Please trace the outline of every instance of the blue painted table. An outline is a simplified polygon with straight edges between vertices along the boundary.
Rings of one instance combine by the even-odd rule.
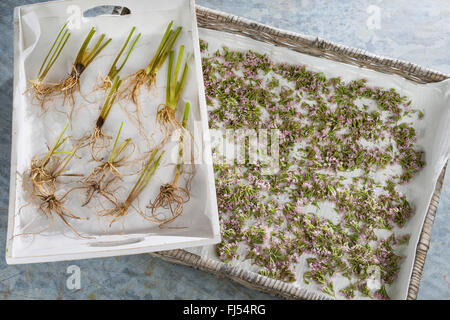
[[[191,268],[170,264],[146,254],[123,257],[19,266],[6,266],[3,252],[5,248],[9,186],[9,152],[10,148],[13,63],[12,43],[13,39],[13,7],[42,1],[37,0],[1,0],[0,5],[0,30],[2,37],[0,48],[0,250],[0,296],[4,299],[268,299],[273,297]],[[419,0],[354,0],[340,1],[318,0],[281,0],[277,1],[259,0],[197,0],[198,4],[249,18],[272,26],[315,36],[354,47],[362,48],[374,53],[409,61],[443,72],[450,73],[450,18],[450,1],[430,0],[426,2]],[[418,299],[450,299],[450,281],[447,277],[450,270],[450,177],[448,172],[442,191]],[[81,273],[81,289],[72,289],[67,284],[69,277],[67,270],[70,265],[79,266]]]

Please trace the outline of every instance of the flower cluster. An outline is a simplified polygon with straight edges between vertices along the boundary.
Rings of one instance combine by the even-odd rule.
[[[303,281],[317,283],[322,291],[333,296],[337,294],[353,299],[356,294],[384,299],[388,299],[387,288],[397,278],[402,257],[395,253],[396,247],[407,244],[408,236],[396,237],[392,230],[403,226],[415,211],[398,186],[409,182],[424,166],[424,153],[415,146],[416,135],[412,121],[425,117],[421,111],[410,109],[411,101],[394,90],[370,87],[364,79],[346,82],[338,78],[327,78],[324,74],[310,71],[304,66],[273,62],[268,56],[251,51],[234,51],[226,48],[210,53],[206,42],[201,41],[204,80],[209,111],[209,124],[211,129],[277,129],[280,133],[279,146],[280,172],[270,175],[262,174],[263,163],[240,163],[214,164],[223,242],[216,247],[219,258],[226,262],[236,259],[251,259],[253,264],[260,267],[259,274],[287,281],[298,281],[296,267],[304,254],[308,269],[303,275]],[[331,203],[340,222],[334,223],[315,214],[323,203]],[[349,286],[335,291],[332,277],[338,274],[348,278]],[[375,290],[367,283],[373,269],[379,270],[379,287]],[[379,229],[390,231],[391,237],[379,238],[376,234]],[[384,171],[381,180],[376,174]]]

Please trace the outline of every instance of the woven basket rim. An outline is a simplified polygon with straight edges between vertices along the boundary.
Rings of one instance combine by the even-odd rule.
[[[367,60],[366,63],[370,61],[374,63],[389,66],[400,66],[404,67],[406,72],[420,76],[428,75],[428,76],[436,78],[436,80],[426,82],[436,82],[445,80],[450,78],[450,74],[445,73],[407,61],[383,55],[379,55],[370,52],[363,49],[342,44],[327,40],[316,36],[316,37],[297,32],[282,29],[270,26],[247,18],[238,16],[221,11],[204,7],[199,5],[196,5],[197,14],[202,13],[215,15],[224,19],[229,23],[233,23],[237,25],[247,25],[249,30],[262,31],[275,36],[282,35],[294,40],[305,40],[319,49],[336,49],[333,51],[341,50],[347,53],[352,53],[355,57],[355,58]]]
[[[288,31],[273,27],[245,18],[201,6],[196,5],[197,17],[202,15],[206,17],[214,15],[219,23],[232,25],[245,26],[249,31],[260,32],[278,37],[283,36],[293,41],[301,41],[302,47],[305,41],[310,47],[331,52],[338,52],[350,56],[361,63],[400,68],[403,73],[408,73],[418,78],[406,78],[412,81],[422,83],[428,83],[440,81],[450,78],[450,75],[409,62],[374,54],[364,50],[336,43],[319,38],[292,31]],[[221,276],[225,276],[250,288],[258,290],[274,295],[278,295],[290,299],[332,299],[328,296],[318,292],[312,292],[308,289],[297,287],[292,284],[266,277],[253,272],[247,271],[234,264],[225,263],[196,255],[180,249],[168,251],[151,253],[153,255],[168,261],[189,266]],[[444,166],[437,181],[432,198],[429,204],[415,252],[414,264],[409,283],[407,299],[416,299],[419,287],[420,280],[430,240],[430,235],[445,174],[446,166]],[[391,70],[385,71],[390,74],[400,74]],[[429,233],[425,231],[425,227],[431,229]],[[202,26],[199,22],[199,27],[214,29]],[[327,55],[323,58],[331,59]],[[344,63],[351,63],[342,61]]]

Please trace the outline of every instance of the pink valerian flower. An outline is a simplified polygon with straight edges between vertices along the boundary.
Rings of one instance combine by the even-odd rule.
[[[313,185],[309,184],[311,183],[305,182],[303,183],[303,187],[305,187],[311,190],[313,187]]]
[[[298,214],[302,213],[302,203],[297,202],[297,203],[294,210],[295,213]]]
[[[391,112],[400,115],[398,95],[387,90],[370,88],[362,82],[355,81],[344,83],[336,79],[319,81],[319,75],[307,70],[302,66],[294,66],[287,64],[272,64],[268,58],[252,53],[244,53],[240,59],[239,54],[228,50],[227,56],[219,52],[216,59],[204,61],[204,70],[214,70],[214,79],[210,73],[205,73],[205,84],[209,101],[214,104],[214,111],[210,112],[210,124],[213,128],[220,123],[223,115],[227,115],[222,123],[232,126],[252,127],[253,123],[267,129],[282,129],[282,159],[297,161],[285,156],[290,142],[301,141],[315,147],[315,157],[302,161],[302,168],[317,167],[336,169],[341,166],[353,168],[363,155],[359,168],[374,171],[374,166],[370,161],[380,162],[387,151],[378,147],[369,149],[355,142],[358,136],[364,135],[367,140],[377,141],[377,137],[395,138],[400,157],[396,155],[389,164],[403,163],[403,169],[409,172],[394,183],[407,182],[411,177],[411,170],[418,171],[423,165],[413,159],[421,157],[422,153],[410,152],[416,139],[407,128],[397,128],[397,120],[383,120],[381,125],[378,117],[359,109],[357,117],[352,117],[348,110],[354,111],[354,99],[337,94],[338,89],[350,90],[353,95],[368,95],[377,102],[383,113]],[[358,196],[358,189],[362,184],[367,189],[375,189],[374,183],[360,178],[349,190],[349,194],[342,194],[346,189],[338,185],[338,181],[329,178],[319,179],[315,173],[308,177],[304,174],[283,176],[283,182],[278,184],[257,174],[260,167],[254,165],[256,172],[248,180],[255,195],[242,197],[232,200],[232,192],[220,193],[221,188],[243,184],[239,179],[229,179],[237,172],[232,168],[218,175],[218,201],[221,214],[228,218],[227,227],[236,231],[235,239],[227,239],[231,242],[242,240],[242,230],[246,217],[258,212],[258,221],[267,226],[270,218],[273,230],[265,231],[264,238],[268,241],[263,250],[258,246],[258,258],[254,263],[261,266],[268,266],[272,277],[291,280],[293,262],[304,252],[312,253],[322,261],[320,272],[329,278],[327,271],[334,268],[339,261],[352,270],[354,262],[347,259],[352,253],[354,243],[363,243],[374,237],[369,231],[372,224],[379,228],[378,223],[392,224],[399,218],[392,209],[396,206],[392,199],[371,197],[375,202],[387,204],[378,210],[372,210],[365,202],[366,198]],[[345,229],[327,227],[327,221],[314,218],[306,219],[301,209],[315,201],[319,203],[325,200],[335,202],[337,210],[344,220],[355,220],[369,225],[367,232],[353,240]],[[387,279],[394,279],[398,263],[390,248],[380,248],[361,254],[361,262],[379,264],[388,274]],[[272,72],[293,82],[298,89],[282,103],[278,94],[268,90],[268,83],[261,66],[269,66]],[[286,207],[279,204],[268,205],[265,198],[258,201],[258,194],[264,184],[269,197],[289,193],[293,205]],[[334,131],[341,130],[345,131],[334,135],[335,140],[329,140],[329,126],[302,136],[297,133],[302,132],[314,118],[323,123],[334,123]],[[227,95],[232,95],[236,102],[233,106],[215,100],[218,88]],[[264,120],[253,117],[251,108],[265,108],[270,119]],[[281,257],[273,256],[273,263],[268,263],[268,252],[279,245]],[[345,161],[340,158],[339,144],[347,147]],[[247,95],[256,90],[264,94],[255,99],[249,99]],[[305,106],[297,93],[308,99],[317,101]],[[341,109],[334,108],[325,105],[326,101],[337,103]],[[285,119],[300,126],[293,130],[287,125]],[[242,70],[248,78],[244,79],[233,70]],[[405,165],[404,158],[412,159],[413,163]],[[270,242],[271,237],[280,237],[280,241]],[[220,184],[223,179],[230,180],[228,184]],[[335,192],[326,192],[329,185]],[[226,72],[222,77],[217,70]],[[320,102],[318,92],[324,96]],[[366,119],[361,125],[356,122],[361,120]],[[359,126],[357,130],[352,129],[352,125]],[[209,65],[216,60],[218,65]],[[400,211],[399,215],[409,217]],[[280,224],[280,219],[288,224]],[[297,199],[301,199],[302,203],[298,204]],[[319,146],[325,150],[320,152]],[[326,106],[321,111],[320,106]]]
[[[377,299],[382,300],[389,300],[389,298],[383,295],[378,292],[375,292],[374,295]]]

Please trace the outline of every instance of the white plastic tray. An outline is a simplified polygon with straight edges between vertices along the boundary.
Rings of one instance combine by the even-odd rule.
[[[142,1],[138,0],[107,1],[102,0],[73,0],[48,2],[14,8],[14,88],[10,196],[6,260],[8,264],[32,263],[123,255],[207,245],[220,242],[220,234],[205,99],[194,1],[176,0],[167,1],[163,0]],[[26,203],[20,175],[29,167],[32,156],[46,152],[45,144],[52,144],[66,121],[64,113],[50,112],[44,116],[37,116],[36,105],[32,105],[25,92],[28,80],[35,78],[43,57],[58,30],[73,12],[82,12],[100,5],[118,5],[130,8],[131,14],[124,16],[99,16],[91,18],[81,18],[81,30],[73,30],[70,42],[57,62],[58,67],[47,80],[51,82],[60,79],[69,72],[76,52],[90,27],[95,26],[98,34],[105,33],[114,40],[83,74],[81,90],[84,94],[98,82],[98,71],[106,72],[133,25],[142,36],[130,60],[120,74],[124,77],[144,67],[154,54],[167,24],[173,19],[176,26],[182,26],[183,30],[174,47],[176,54],[181,43],[186,46],[185,52],[190,53],[190,70],[180,105],[187,101],[191,102],[190,125],[195,128],[195,143],[200,151],[195,160],[197,169],[191,192],[191,199],[187,204],[182,215],[171,225],[179,228],[162,229],[145,220],[135,212],[128,214],[125,229],[120,225],[106,232],[98,228],[94,212],[80,206],[70,208],[76,215],[93,217],[88,222],[71,222],[79,231],[93,237],[89,239],[78,238],[55,216],[55,223],[46,233],[30,236],[14,236],[24,232],[37,231],[46,223],[37,209],[30,207],[23,212],[19,209]],[[156,129],[149,119],[154,119],[154,110],[165,98],[167,61],[158,74],[156,91],[149,95],[143,94],[144,107],[149,110],[146,130]],[[161,184],[169,182],[174,173],[174,164],[164,160],[141,197],[142,203],[155,197]],[[108,121],[110,125],[108,134],[115,135],[122,120],[126,121],[121,138],[134,135],[129,124],[118,106],[114,106]],[[86,132],[99,112],[85,113],[78,117],[78,127]],[[127,190],[134,184],[136,176],[123,182]],[[75,136],[83,132],[69,132]],[[34,219],[39,222],[33,227]]]

